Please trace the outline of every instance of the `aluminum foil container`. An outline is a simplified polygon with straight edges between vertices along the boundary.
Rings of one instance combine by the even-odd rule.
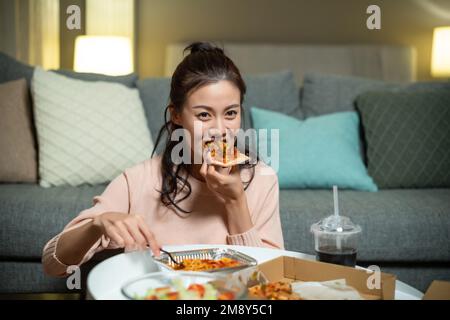
[[[214,269],[204,270],[201,272],[233,272],[257,265],[257,261],[253,258],[240,252],[231,249],[217,248],[211,249],[202,249],[185,251],[171,252],[172,257],[178,262],[181,262],[185,259],[207,259],[218,260],[225,257],[238,261],[240,265],[233,267],[220,268]],[[154,259],[161,271],[174,270],[175,264],[166,253],[161,253],[160,257],[154,257]]]

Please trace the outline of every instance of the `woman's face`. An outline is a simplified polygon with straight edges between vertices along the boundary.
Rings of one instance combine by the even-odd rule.
[[[220,81],[202,86],[189,94],[180,114],[178,114],[173,110],[171,111],[172,121],[186,129],[190,134],[191,155],[197,154],[197,158],[192,158],[192,162],[195,159],[202,159],[202,149],[203,141],[210,140],[212,136],[224,136],[231,133],[240,128],[241,121],[240,90],[231,82],[227,80],[220,80]]]

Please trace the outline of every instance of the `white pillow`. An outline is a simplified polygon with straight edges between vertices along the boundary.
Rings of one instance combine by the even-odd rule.
[[[90,82],[69,78],[37,67],[34,72],[31,88],[34,104],[34,113],[39,150],[39,167],[40,185],[44,187],[66,185],[77,186],[85,183],[92,184],[104,183],[112,180],[125,169],[150,157],[153,146],[144,111],[137,89],[131,89],[117,83],[99,81],[95,82]]]

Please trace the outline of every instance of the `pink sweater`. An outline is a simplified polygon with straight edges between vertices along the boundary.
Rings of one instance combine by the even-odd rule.
[[[59,238],[61,234],[89,222],[97,215],[109,211],[140,214],[144,217],[155,237],[160,245],[205,244],[226,244],[276,248],[284,249],[283,238],[279,213],[279,189],[277,176],[272,169],[260,161],[255,168],[255,177],[245,192],[253,226],[251,229],[241,234],[230,235],[225,224],[224,209],[209,190],[205,183],[191,176],[187,179],[193,188],[190,196],[178,204],[184,209],[193,212],[189,214],[184,214],[172,206],[166,207],[161,203],[160,198],[161,175],[160,170],[161,158],[157,156],[126,169],[110,183],[102,194],[93,198],[93,207],[84,210],[67,225],[62,232],[50,240],[44,247],[42,261],[46,273],[56,276],[65,276],[68,266],[59,260],[55,253]],[[104,249],[119,248],[116,244],[107,237],[102,236],[85,255],[80,264],[85,263],[96,253]],[[250,170],[241,170],[241,177],[243,181],[248,181],[250,174]],[[125,248],[125,251],[130,251],[134,248]]]

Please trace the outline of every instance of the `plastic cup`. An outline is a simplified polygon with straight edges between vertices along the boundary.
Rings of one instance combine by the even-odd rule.
[[[356,265],[357,253],[357,247],[358,237],[361,232],[361,227],[352,223],[348,217],[332,215],[312,225],[311,230],[314,236],[316,258],[318,261],[354,267]]]

